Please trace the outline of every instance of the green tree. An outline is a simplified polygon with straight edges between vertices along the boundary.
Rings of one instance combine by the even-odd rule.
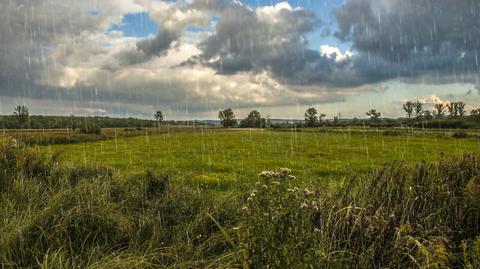
[[[413,106],[415,112],[415,116],[418,120],[419,119],[423,116],[423,104],[419,101],[418,101],[414,103]]]
[[[456,107],[456,103],[455,102],[451,102],[446,105],[446,106],[449,112],[449,116],[452,117],[456,117],[457,115]]]
[[[458,101],[460,102],[452,102],[448,104],[447,105],[448,110],[450,115],[450,117],[462,117],[466,115],[466,111],[465,108],[466,104],[464,102]]]
[[[433,114],[434,114],[436,118],[442,118],[445,114],[446,107],[445,104],[441,103],[437,104],[435,104],[435,108]]]
[[[321,112],[318,116],[318,119],[320,123],[321,123],[326,116],[326,114],[322,113]]]
[[[414,103],[410,101],[407,101],[404,105],[403,103],[403,108],[407,115],[408,119],[411,119],[414,109]]]
[[[19,126],[19,128],[23,128],[26,127],[29,121],[29,112],[28,108],[24,105],[17,105],[15,108],[13,113],[14,115],[17,119]]]
[[[307,109],[304,115],[305,117],[305,122],[307,126],[311,127],[316,126],[319,120],[318,114],[317,110],[313,107],[311,107]]]
[[[376,109],[372,109],[365,114],[370,117],[370,120],[374,122],[378,122],[381,116],[381,113],[376,111]]]
[[[224,128],[232,127],[235,127],[237,124],[237,120],[235,119],[235,115],[232,109],[230,108],[227,109],[219,111],[218,117],[220,120]]]
[[[480,120],[480,109],[475,109],[471,110],[470,114],[471,118],[473,118],[475,120]]]
[[[260,112],[256,111],[258,110],[252,110],[245,119],[241,121],[240,126],[240,127],[249,128],[260,128],[265,127],[266,123],[266,121],[263,117],[262,119]]]
[[[461,102],[456,102],[456,108],[458,116],[463,117],[465,116],[467,112],[466,111],[465,106],[466,108],[466,104],[465,103],[460,101]]]
[[[161,111],[157,111],[154,115],[154,116],[157,126],[160,126],[163,121],[164,121],[163,114]]]

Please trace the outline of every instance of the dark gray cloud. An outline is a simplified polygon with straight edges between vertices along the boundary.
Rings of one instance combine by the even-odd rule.
[[[64,55],[72,54],[72,47],[75,47],[75,38],[81,37],[87,33],[95,34],[100,31],[106,31],[111,24],[119,21],[124,13],[131,11],[140,10],[140,6],[126,0],[115,3],[108,1],[84,0],[80,1],[70,0],[18,0],[14,1],[0,1],[0,95],[13,96],[40,96],[47,95],[56,89],[47,90],[37,83],[46,74],[63,62],[51,62],[50,56],[56,48],[61,47]]]
[[[306,35],[321,26],[315,14],[301,9],[293,9],[288,6],[278,6],[274,8],[253,10],[235,2],[217,1],[213,2],[198,0],[190,4],[205,8],[219,18],[212,35],[198,44],[203,53],[191,59],[185,64],[200,63],[214,68],[221,74],[231,74],[244,71],[251,71],[255,72],[268,71],[278,80],[291,85],[321,85],[335,87],[355,87],[367,84],[376,83],[394,78],[405,78],[414,83],[428,75],[433,83],[454,82],[471,82],[478,78],[479,67],[480,21],[476,18],[480,13],[480,2],[469,0],[454,1],[450,0],[350,0],[334,12],[340,29],[336,35],[341,41],[352,42],[356,55],[337,62],[334,57],[327,57],[318,51],[309,49]],[[215,4],[221,7],[214,9]],[[184,10],[192,8],[188,5]]]
[[[453,76],[466,75],[474,75],[479,72],[480,36],[480,2],[473,0],[350,0],[334,12],[340,29],[335,35],[342,40],[352,42],[355,50],[360,53],[359,57],[370,59],[374,57],[381,57],[387,65],[372,71],[389,70],[385,77],[403,76],[408,77],[425,75],[438,76],[449,75]],[[371,74],[375,78],[375,71]]]
[[[470,82],[480,86],[479,65],[480,35],[479,1],[468,0],[349,0],[334,12],[339,28],[336,35],[340,40],[352,43],[354,55],[327,55],[309,46],[307,37],[314,31],[328,36],[334,31],[321,23],[315,13],[283,3],[254,9],[232,0],[157,1],[137,0],[100,1],[96,0],[32,0],[0,1],[0,95],[11,98],[22,97],[38,100],[68,100],[85,103],[100,103],[109,109],[116,105],[130,104],[134,107],[164,105],[178,110],[203,111],[229,105],[233,107],[266,106],[344,101],[346,96],[372,90],[371,84],[397,78],[411,82],[447,83],[456,82]],[[160,29],[158,36],[143,40],[125,37],[119,32],[108,32],[109,25],[120,22],[122,14],[147,10]],[[201,30],[194,33],[190,27]]]
[[[173,42],[180,38],[180,33],[166,29],[164,29],[161,34],[157,35],[156,37],[151,39],[143,40],[137,43],[137,49],[145,54],[146,57],[148,58],[154,55],[158,55],[164,52],[169,49]]]

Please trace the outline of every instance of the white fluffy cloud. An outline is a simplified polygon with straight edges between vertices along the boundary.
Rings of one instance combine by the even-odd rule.
[[[338,47],[336,47],[328,45],[321,45],[320,48],[320,54],[330,59],[333,59],[338,62],[341,62],[350,58],[354,55],[353,54],[350,50],[345,51],[345,53],[342,53]]]

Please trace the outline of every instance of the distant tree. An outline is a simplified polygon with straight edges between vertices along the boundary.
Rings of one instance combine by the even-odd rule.
[[[413,105],[415,113],[415,117],[418,119],[422,117],[423,113],[423,104],[419,101],[418,101],[413,104]]]
[[[240,127],[249,128],[260,128],[265,127],[266,123],[266,121],[263,117],[262,119],[260,112],[256,111],[258,110],[252,110],[245,119],[241,121],[240,126]]]
[[[340,121],[340,115],[336,116],[334,116],[333,121],[334,124],[338,124]]]
[[[321,112],[318,116],[318,119],[320,123],[324,120],[322,119],[326,117],[326,114],[322,113]]]
[[[441,103],[437,104],[435,104],[435,109],[433,113],[436,118],[441,118],[445,115],[445,111],[446,107],[445,104]]]
[[[374,122],[378,122],[381,116],[381,113],[376,111],[376,109],[372,109],[365,114],[370,117],[370,120]]]
[[[466,108],[466,104],[465,103],[460,101],[461,102],[456,102],[456,108],[458,116],[463,117],[465,116],[467,112],[466,111],[465,106]]]
[[[476,120],[480,120],[480,109],[475,109],[471,110],[470,114],[471,118],[475,119]]]
[[[466,115],[465,104],[465,103],[460,101],[458,102],[452,102],[446,105],[449,111],[450,117],[462,117]]]
[[[408,119],[411,119],[414,109],[414,103],[410,101],[407,101],[404,105],[403,103],[403,108],[407,115]]]
[[[161,111],[157,111],[154,115],[154,116],[157,126],[160,126],[163,121],[164,121],[163,114]]]
[[[446,105],[446,106],[448,110],[450,118],[451,117],[455,117],[457,116],[456,105],[454,102],[451,102]]]
[[[29,112],[28,108],[24,105],[17,105],[14,110],[13,115],[16,117],[20,128],[25,128],[29,121]]]
[[[235,118],[235,115],[232,109],[230,108],[220,111],[219,112],[218,116],[221,121],[222,125],[226,128],[231,127],[235,127],[237,124],[237,122]]]
[[[305,117],[305,124],[310,127],[316,126],[319,120],[318,114],[317,110],[313,107],[311,107],[307,109],[304,115]],[[324,115],[323,113],[322,115]]]

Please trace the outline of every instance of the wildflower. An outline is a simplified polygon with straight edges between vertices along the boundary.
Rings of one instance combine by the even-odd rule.
[[[294,191],[294,189],[290,189],[290,187],[287,191],[290,193],[293,193]]]
[[[264,171],[260,173],[259,176],[265,179],[267,179],[271,177],[271,175],[269,171]]]
[[[252,192],[250,195],[251,198],[253,198],[257,195],[256,194]]]
[[[260,186],[261,183],[260,182],[256,182],[255,184],[257,187]]]
[[[236,231],[236,230],[240,230],[242,228],[240,227],[233,227],[232,229]]]
[[[305,202],[303,202],[300,206],[301,209],[308,208],[308,204]]]
[[[276,173],[275,173],[271,171],[264,171],[262,172],[261,172],[259,176],[265,179],[268,179],[276,176]]]
[[[273,181],[275,182],[272,182],[272,184],[277,186],[281,184],[281,183],[277,181]]]
[[[291,170],[287,168],[280,168],[280,172],[284,175],[286,175],[290,174]]]
[[[264,184],[265,185],[262,185],[263,190],[264,189],[268,189],[268,186]]]
[[[288,175],[287,179],[288,178],[290,180],[295,180],[296,178],[296,177],[292,175]]]
[[[297,192],[300,190],[296,187],[294,187],[294,191]]]
[[[308,190],[308,188],[306,188],[305,187],[304,192],[306,196],[310,196],[315,194],[315,192],[313,191]]]
[[[314,232],[316,233],[320,233],[321,232],[320,229],[316,228],[314,228]]]
[[[251,197],[247,198],[247,202],[251,202],[253,199],[254,198]]]
[[[245,206],[243,206],[241,210],[247,212],[249,211],[249,208]]]

